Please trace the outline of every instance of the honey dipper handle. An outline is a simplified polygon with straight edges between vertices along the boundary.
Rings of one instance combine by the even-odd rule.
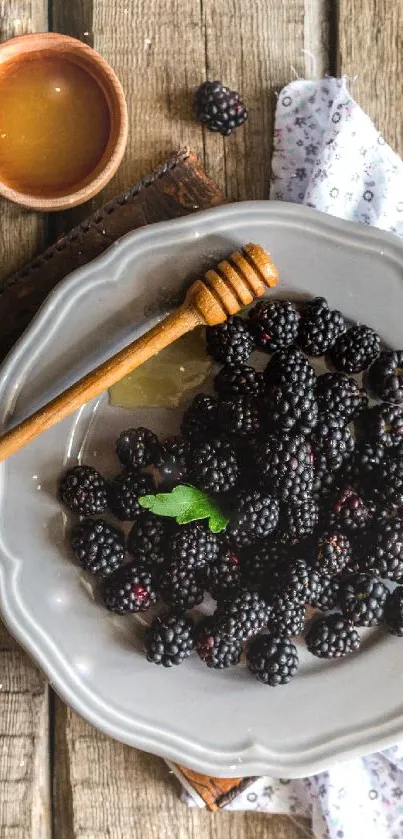
[[[4,460],[27,444],[39,435],[101,393],[177,339],[197,326],[204,324],[204,320],[195,307],[184,305],[161,321],[150,330],[85,376],[32,415],[0,437],[0,461]]]

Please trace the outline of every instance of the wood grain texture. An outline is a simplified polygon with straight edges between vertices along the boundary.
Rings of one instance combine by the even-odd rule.
[[[371,117],[388,142],[398,154],[403,155],[403,122],[401,114],[403,67],[403,1],[390,2],[386,0],[363,0],[359,3],[349,0],[340,0],[338,33],[339,49],[339,71],[351,77],[350,90],[355,99]]]
[[[15,270],[21,263],[29,260],[43,245],[44,222],[42,217],[32,212],[27,211],[0,198],[0,251],[1,255],[0,274],[0,280],[6,277]],[[15,36],[47,29],[47,0],[0,0],[0,42]]]

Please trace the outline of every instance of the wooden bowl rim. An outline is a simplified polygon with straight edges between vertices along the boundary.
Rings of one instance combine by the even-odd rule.
[[[0,44],[0,61],[3,53],[14,47],[18,47],[9,58],[5,58],[5,63],[21,55],[30,53],[43,48],[68,53],[74,58],[74,54],[85,56],[96,72],[95,77],[105,82],[116,107],[118,122],[115,134],[112,138],[111,149],[103,167],[93,179],[77,190],[53,198],[39,196],[12,188],[0,180],[0,195],[26,208],[44,212],[65,210],[79,205],[90,199],[100,192],[112,178],[121,162],[126,148],[128,133],[128,119],[127,104],[122,86],[116,74],[109,64],[95,49],[73,37],[55,32],[43,32],[23,35],[9,39]]]

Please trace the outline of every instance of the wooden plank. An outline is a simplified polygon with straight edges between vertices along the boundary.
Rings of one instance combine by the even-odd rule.
[[[203,810],[185,807],[180,800],[178,783],[168,774],[167,766],[159,759],[113,741],[93,729],[73,712],[56,699],[58,726],[56,738],[56,765],[68,766],[71,794],[68,798],[67,778],[56,774],[54,835],[59,839],[125,839],[129,836],[133,839],[187,839],[223,839],[229,836],[233,839],[303,839],[311,834],[304,820],[292,821],[286,817],[271,817],[256,813],[236,813],[222,812],[214,815]],[[73,829],[68,822],[70,816],[73,820]]]
[[[8,633],[4,626],[0,624],[0,837],[7,839],[50,839],[50,810],[48,760],[48,692],[45,680],[31,661],[18,647]],[[0,247],[1,255],[0,278],[4,278],[43,247],[44,233],[44,219],[35,213],[24,210],[0,198]],[[4,0],[0,4],[0,41],[29,32],[44,31],[47,27],[47,0]]]
[[[339,71],[351,77],[350,90],[355,99],[371,117],[388,142],[398,154],[403,155],[403,122],[401,114],[401,98],[403,71],[402,33],[403,29],[403,1],[391,2],[387,0],[363,0],[359,4],[349,0],[339,0],[339,26],[338,30],[339,50]]]
[[[92,43],[113,66],[123,84],[128,101],[130,125],[128,149],[121,168],[103,194],[92,203],[91,209],[138,179],[177,146],[186,144],[205,159],[207,169],[226,191],[229,198],[260,198],[268,195],[275,90],[292,78],[292,64],[299,75],[312,74],[312,58],[301,51],[305,48],[314,54],[316,76],[327,68],[327,38],[324,12],[326,0],[304,1],[252,0],[246,12],[244,0],[122,0],[114,3],[109,0],[52,0],[52,27]],[[295,823],[284,817],[263,817],[259,814],[221,813],[214,815],[195,809],[188,809],[179,801],[178,787],[161,760],[107,739],[55,698],[54,771],[54,835],[59,839],[120,839],[126,837],[156,839],[223,839],[230,834],[235,839],[298,839],[310,834],[304,821]],[[192,119],[192,93],[205,78],[213,76],[240,88],[250,109],[249,123],[238,134],[225,140],[207,133]],[[61,234],[89,212],[88,205],[57,217],[53,230]]]

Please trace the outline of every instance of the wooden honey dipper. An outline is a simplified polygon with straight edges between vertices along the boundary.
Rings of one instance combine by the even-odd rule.
[[[219,263],[215,269],[207,271],[202,280],[197,280],[191,285],[181,306],[143,335],[96,368],[19,424],[0,437],[0,461],[4,460],[52,426],[110,387],[119,380],[183,335],[198,326],[216,325],[222,322],[258,297],[263,295],[266,287],[275,287],[278,282],[278,273],[268,253],[260,245],[249,243]]]

